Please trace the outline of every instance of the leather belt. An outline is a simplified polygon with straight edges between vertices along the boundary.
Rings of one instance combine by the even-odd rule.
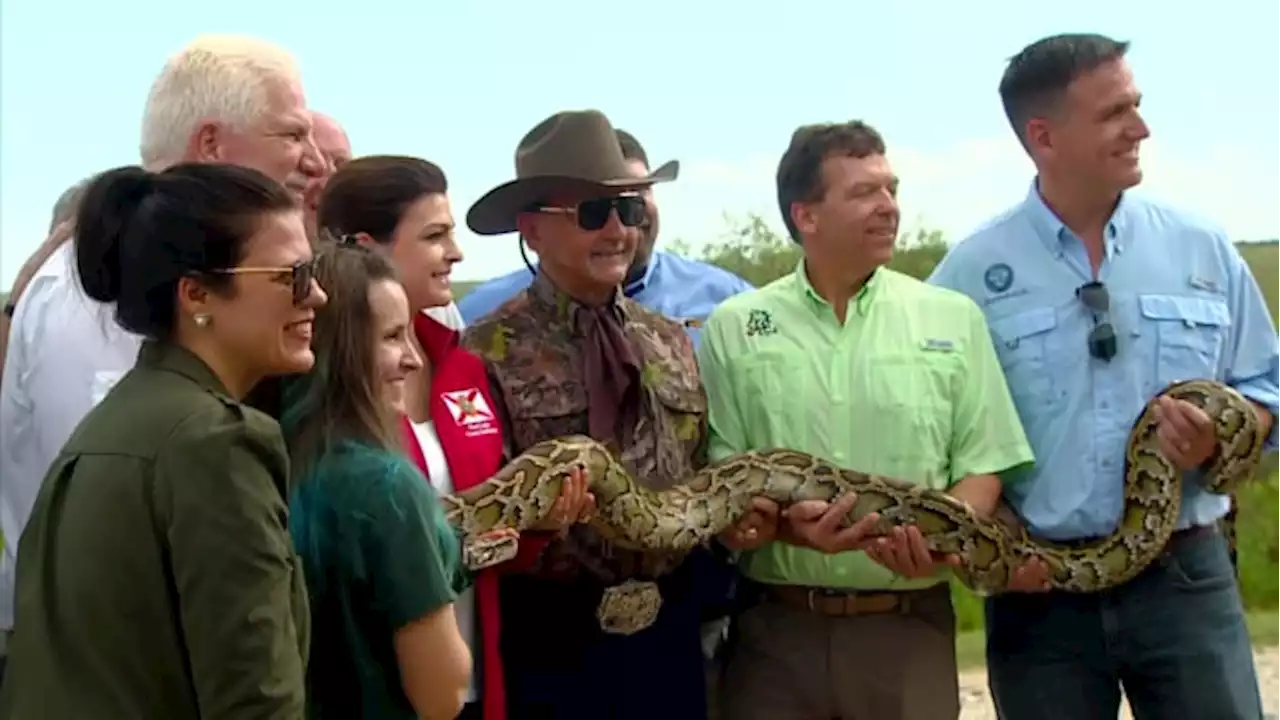
[[[789,585],[768,585],[765,590],[767,595],[785,604],[830,617],[842,617],[896,613],[909,613],[914,599],[931,589],[895,592],[887,591],[859,591]]]

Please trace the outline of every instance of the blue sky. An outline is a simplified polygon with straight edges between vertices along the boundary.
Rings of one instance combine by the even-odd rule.
[[[21,264],[43,237],[52,203],[67,185],[100,169],[136,162],[140,118],[148,86],[166,58],[199,33],[230,32],[263,36],[292,50],[302,66],[309,104],[345,123],[358,155],[393,151],[439,162],[450,176],[454,212],[459,221],[474,198],[511,175],[513,146],[529,127],[558,109],[596,107],[640,137],[655,164],[674,157],[682,161],[682,179],[660,189],[664,241],[679,237],[696,244],[724,231],[724,214],[759,213],[779,228],[772,187],[775,164],[795,125],[860,117],[881,129],[902,182],[904,224],[935,226],[954,238],[1024,195],[1031,170],[1004,122],[995,89],[1006,58],[1039,35],[1089,29],[1134,41],[1131,57],[1154,136],[1144,150],[1145,190],[1211,215],[1239,238],[1276,237],[1280,127],[1280,11],[1275,0],[1222,0],[1206,13],[1204,4],[1061,2],[1032,13],[1027,3],[999,0],[846,3],[795,0],[767,3],[656,0],[638,3],[362,0],[352,3],[226,0],[210,6],[148,1],[0,0],[0,287],[8,287]],[[485,278],[520,266],[515,237],[477,238],[464,231],[459,279]]]

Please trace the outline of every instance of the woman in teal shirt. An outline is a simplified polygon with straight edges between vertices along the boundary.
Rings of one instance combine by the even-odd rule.
[[[403,411],[405,378],[422,366],[409,341],[410,316],[405,293],[388,261],[380,254],[350,243],[327,247],[317,260],[316,277],[329,288],[331,302],[316,318],[314,344],[317,360],[314,372],[286,384],[282,423],[298,477],[291,500],[292,536],[303,561],[312,610],[314,633],[308,673],[308,714],[314,718],[453,718],[460,710],[471,674],[472,658],[455,620],[454,601],[471,580],[460,566],[458,540],[445,519],[435,491],[403,453],[398,419]]]

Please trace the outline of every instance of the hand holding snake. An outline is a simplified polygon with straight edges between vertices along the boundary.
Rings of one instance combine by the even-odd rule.
[[[1253,474],[1266,436],[1252,404],[1232,388],[1213,381],[1195,380],[1172,384],[1146,405],[1134,424],[1126,449],[1123,510],[1113,534],[1087,546],[1063,545],[1029,536],[1025,530],[978,515],[969,505],[945,493],[902,480],[856,472],[804,453],[781,449],[747,452],[710,465],[670,489],[656,493],[641,487],[603,445],[585,436],[558,437],[532,446],[485,483],[443,498],[447,517],[461,533],[473,564],[501,562],[503,553],[486,547],[480,536],[496,528],[530,529],[551,512],[573,467],[584,467],[597,507],[590,524],[615,546],[650,553],[682,554],[731,529],[747,516],[758,496],[782,506],[789,525],[810,536],[810,544],[828,551],[862,545],[866,540],[914,525],[931,553],[958,557],[955,574],[965,585],[982,594],[1005,591],[1026,581],[1026,568],[1037,560],[1047,567],[1050,587],[1073,592],[1095,592],[1129,581],[1160,555],[1172,534],[1180,511],[1183,465],[1205,468],[1196,478],[1209,493],[1228,494]],[[1176,423],[1185,419],[1183,409],[1171,412],[1165,398],[1194,407],[1211,422],[1213,439],[1206,459],[1195,463],[1195,441],[1184,438]],[[833,503],[826,513],[797,524],[795,516],[806,501]],[[1171,430],[1160,431],[1160,416],[1168,417]]]

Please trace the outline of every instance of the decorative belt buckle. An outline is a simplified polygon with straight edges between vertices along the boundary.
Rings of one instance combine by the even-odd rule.
[[[657,583],[631,579],[605,589],[597,610],[597,618],[603,631],[614,634],[630,635],[645,629],[651,625],[656,619],[662,604],[662,599]]]

